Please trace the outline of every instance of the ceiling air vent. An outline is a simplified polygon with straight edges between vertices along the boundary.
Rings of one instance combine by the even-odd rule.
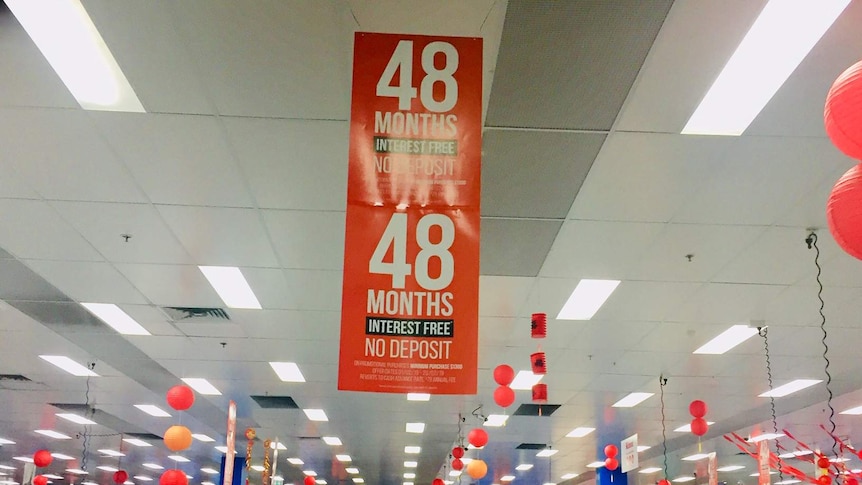
[[[547,417],[553,414],[560,406],[555,404],[544,404],[540,405],[534,404],[521,404],[513,414],[519,416],[528,416]]]
[[[163,439],[155,434],[149,433],[125,433],[122,435],[126,438],[134,438],[147,441],[160,441]]]
[[[299,407],[291,397],[287,396],[250,396],[261,408],[270,409],[298,409]]]
[[[180,322],[192,320],[198,323],[205,321],[229,321],[230,317],[224,309],[218,308],[179,307],[161,307],[174,322]]]
[[[540,450],[547,449],[549,446],[546,444],[532,443],[522,443],[516,447],[516,449],[525,450]]]
[[[30,379],[22,375],[14,374],[0,374],[0,382],[5,381],[28,382],[32,381]]]

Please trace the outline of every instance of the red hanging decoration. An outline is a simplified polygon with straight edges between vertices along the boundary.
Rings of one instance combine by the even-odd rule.
[[[515,400],[515,393],[510,387],[506,386],[499,386],[494,392],[493,397],[496,404],[504,408],[510,406]]]
[[[454,458],[462,458],[464,455],[464,450],[462,447],[458,446],[452,449],[451,453]]]
[[[689,408],[690,414],[695,418],[703,418],[706,414],[708,409],[706,403],[701,400],[694,400],[690,403]]]
[[[161,476],[159,480],[159,485],[188,485],[188,479],[184,472],[176,469],[169,469],[164,472]]]
[[[543,404],[548,402],[548,389],[546,384],[541,383],[533,386],[532,389],[532,402],[539,403]]]
[[[824,456],[820,456],[817,460],[817,466],[822,469],[824,469],[829,468],[830,464],[830,463],[829,459]]]
[[[708,431],[708,424],[706,420],[702,418],[694,418],[691,423],[690,427],[693,434],[697,436],[701,436],[705,435]]]
[[[464,466],[462,461],[458,458],[456,458],[452,461],[451,465],[453,470],[460,471],[462,470]]]
[[[32,480],[32,484],[35,485],[47,485],[48,480],[46,476],[40,475],[36,475]]]
[[[862,209],[862,163],[847,171],[836,183],[827,201],[826,212],[829,229],[836,242],[845,252],[858,259],[862,259]]]
[[[515,377],[515,373],[514,369],[510,365],[502,364],[497,366],[494,370],[493,374],[495,382],[501,386],[507,386],[512,383]]]
[[[859,485],[859,481],[854,478],[850,477],[850,478],[845,479],[844,484],[845,485]]]
[[[821,476],[817,478],[817,482],[821,485],[829,485],[832,483],[832,479],[830,475],[821,475]]]
[[[193,439],[191,431],[187,427],[179,425],[175,425],[168,428],[164,434],[163,441],[168,449],[175,452],[181,451],[189,448],[192,444]]]
[[[195,397],[192,389],[184,385],[178,385],[170,388],[166,395],[166,400],[169,406],[176,410],[180,411],[189,409],[194,403]]]
[[[444,485],[444,482],[440,477],[436,478],[432,481],[432,485]]]
[[[605,466],[608,470],[612,471],[616,470],[619,464],[618,465],[618,461],[616,458],[608,457],[605,461]]]
[[[547,315],[544,313],[533,313],[531,319],[531,336],[536,339],[543,338],[547,337]]]
[[[604,451],[606,457],[609,458],[615,458],[618,453],[618,448],[613,444],[609,444],[605,446]]]
[[[671,485],[671,483],[669,480],[665,479],[661,479],[660,481],[659,479],[658,485]]]
[[[835,81],[827,94],[824,112],[824,121],[826,132],[834,145],[845,154],[853,159],[862,160],[862,60],[853,65],[842,73]]]
[[[314,478],[310,476],[306,476],[304,480],[304,485],[315,485],[316,483],[315,479]]]
[[[544,351],[535,353],[531,354],[531,365],[533,374],[547,374],[547,365]]]
[[[475,480],[479,480],[483,478],[487,473],[487,464],[483,460],[479,459],[473,459],[467,466],[467,473],[471,478]]]
[[[112,478],[115,484],[120,485],[127,481],[128,479],[128,474],[126,471],[122,470],[118,470],[118,471],[114,473]]]
[[[477,448],[482,448],[487,444],[488,440],[488,435],[486,431],[480,428],[474,428],[468,432],[467,438],[470,444]]]
[[[33,461],[36,466],[40,468],[49,466],[53,460],[51,453],[47,450],[42,449],[35,452],[33,457]]]

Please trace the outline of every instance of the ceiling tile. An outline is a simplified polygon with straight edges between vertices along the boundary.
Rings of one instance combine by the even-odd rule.
[[[265,210],[263,214],[266,224],[282,266],[286,268],[310,269],[341,270],[343,266],[344,244],[345,212],[338,212]]]
[[[480,262],[482,275],[512,276],[537,276],[563,221],[542,220],[481,218],[481,253]]]
[[[512,317],[517,316],[535,282],[535,278],[482,275],[479,281],[479,315],[493,317]]]
[[[113,303],[118,304],[126,303],[143,304],[147,302],[141,294],[115,269],[107,263],[97,262],[82,262],[31,260],[27,263],[30,268],[72,299],[79,302]]]
[[[102,261],[103,257],[45,202],[33,200],[7,199],[0,199],[0,223],[4,227],[15,227],[15,231],[0,231],[0,246],[20,259],[41,259],[87,261]]]
[[[224,304],[210,285],[197,266],[185,265],[145,264],[133,264],[124,263],[114,265],[149,301],[156,305],[162,306],[205,307],[223,308]]]

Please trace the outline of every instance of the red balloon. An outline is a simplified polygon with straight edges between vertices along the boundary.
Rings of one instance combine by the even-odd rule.
[[[167,392],[166,399],[169,406],[176,410],[180,411],[189,409],[194,403],[195,399],[194,392],[188,386],[182,385],[178,385],[173,387]]]
[[[824,120],[826,132],[834,145],[851,158],[862,160],[862,60],[845,70],[835,81],[827,94],[824,112]]]
[[[691,430],[694,435],[698,436],[702,436],[706,434],[708,430],[708,424],[706,420],[702,418],[694,418],[691,423]]]
[[[118,484],[123,484],[128,478],[128,474],[127,472],[123,470],[119,470],[113,474],[113,479],[114,483]]]
[[[494,369],[493,376],[496,383],[502,386],[508,386],[513,381],[515,377],[515,373],[514,369],[510,366],[505,364],[501,364]]]
[[[432,485],[444,485],[444,481],[440,478],[436,478],[432,481]]]
[[[665,479],[661,479],[660,481],[659,479],[658,485],[671,485],[671,483],[669,480]]]
[[[858,259],[862,259],[862,213],[859,209],[862,205],[862,163],[850,169],[836,182],[828,199],[826,209],[826,213],[829,230],[836,242],[845,252]]]
[[[707,406],[705,402],[701,400],[693,400],[689,406],[689,410],[691,415],[696,418],[702,418],[706,415],[707,411]]]
[[[32,480],[32,484],[35,485],[47,485],[47,481],[48,483],[47,477],[46,477],[42,475],[36,475]]]
[[[858,480],[855,480],[857,479],[850,477],[852,478],[847,478],[844,482],[845,485],[859,485]]]
[[[830,464],[830,463],[829,459],[824,456],[822,456],[817,459],[817,466],[820,468],[829,468]]]
[[[47,450],[42,449],[34,453],[33,460],[34,464],[38,467],[45,467],[49,466],[52,462],[53,458],[50,452]]]
[[[312,477],[310,476],[306,476],[304,480],[304,485],[314,485],[316,484],[316,480]]]
[[[475,447],[480,448],[486,445],[488,441],[488,436],[487,432],[480,428],[475,428],[470,430],[467,436],[469,443]]]
[[[454,448],[453,448],[451,452],[452,456],[455,458],[462,458],[464,455],[464,450],[462,447],[458,446]]]
[[[175,469],[171,469],[165,471],[161,476],[159,480],[159,485],[188,485],[188,479],[184,472]]]
[[[827,475],[820,475],[822,476],[818,477],[817,482],[821,485],[829,485],[833,482],[831,476]]]
[[[451,465],[453,470],[459,471],[463,469],[463,463],[459,458],[455,458],[452,462]]]
[[[611,444],[609,444],[604,448],[604,452],[607,458],[615,458],[618,453],[618,449],[615,445]]]
[[[606,458],[605,462],[605,466],[608,470],[612,471],[616,470],[619,464],[617,459],[608,457],[610,458]]]
[[[505,385],[501,385],[495,390],[493,395],[495,403],[504,408],[512,405],[515,400],[515,393],[512,389]]]

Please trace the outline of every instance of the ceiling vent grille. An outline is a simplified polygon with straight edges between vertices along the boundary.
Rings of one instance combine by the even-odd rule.
[[[261,408],[270,409],[297,409],[299,408],[295,401],[290,396],[250,396]]]
[[[26,382],[30,382],[31,380],[23,375],[15,374],[0,374],[0,382],[5,381]]]
[[[540,405],[534,404],[521,404],[513,414],[519,416],[525,416],[548,417],[552,415],[560,406],[555,404],[544,404]]]
[[[521,443],[515,448],[522,450],[542,450],[548,448],[548,444],[530,443]]]
[[[162,307],[163,311],[175,322],[190,322],[202,323],[206,321],[220,322],[223,321],[229,321],[230,317],[224,309],[218,308],[182,307]]]

